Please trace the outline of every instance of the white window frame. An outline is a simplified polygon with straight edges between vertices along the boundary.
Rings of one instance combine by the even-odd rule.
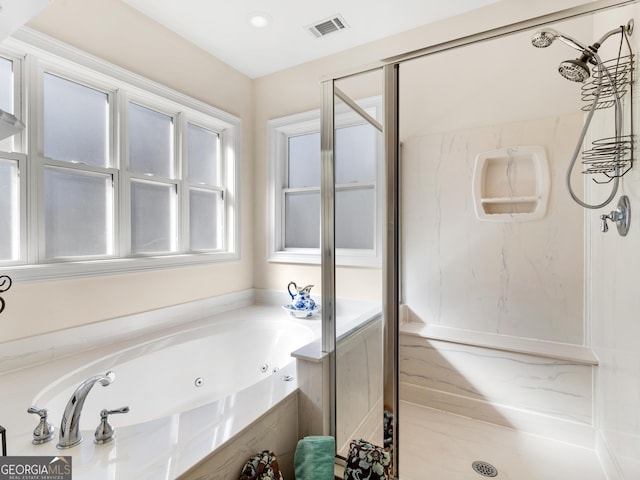
[[[240,201],[242,122],[235,116],[114,65],[28,28],[24,27],[0,44],[0,55],[21,63],[22,90],[15,95],[21,98],[15,107],[16,115],[28,125],[24,132],[15,136],[17,153],[0,152],[1,156],[19,161],[21,193],[21,258],[14,262],[3,262],[0,268],[16,281],[35,281],[144,271],[208,263],[235,261],[240,258],[240,232],[241,206]],[[79,169],[111,173],[116,186],[114,193],[114,214],[119,220],[113,224],[113,255],[102,258],[82,258],[43,260],[44,239],[42,232],[44,218],[42,214],[44,165],[70,167],[68,163],[44,158],[42,146],[42,71],[48,72],[109,93],[112,124],[109,144],[112,165],[107,168],[78,165]],[[131,255],[130,236],[129,185],[127,127],[125,117],[129,101],[172,115],[177,133],[174,138],[175,178],[168,181],[177,183],[178,207],[176,215],[178,239],[176,252],[154,255]],[[221,136],[221,179],[223,187],[224,211],[223,248],[214,251],[194,252],[188,250],[188,184],[185,173],[186,165],[181,161],[186,150],[180,129],[185,127],[189,122],[216,132]]]
[[[175,187],[177,196],[176,201],[178,205],[182,205],[182,190],[181,186],[182,158],[180,154],[179,145],[181,140],[180,119],[182,114],[174,109],[167,108],[166,104],[154,98],[145,95],[123,94],[121,102],[121,117],[124,121],[126,128],[121,129],[121,145],[120,152],[121,164],[120,171],[123,178],[122,186],[126,186],[122,191],[119,197],[123,205],[131,206],[130,196],[132,181],[148,182],[155,184]],[[129,130],[128,126],[129,102],[170,117],[173,124],[173,135],[171,148],[172,164],[168,177],[132,172],[130,168],[129,155]],[[131,208],[122,208],[121,213],[123,226],[120,243],[123,249],[120,256],[139,257],[145,257],[149,254],[141,253],[132,253],[131,236]],[[182,213],[187,209],[184,208],[175,212],[176,218],[174,217],[175,229],[173,242],[176,250],[175,254],[182,251],[183,244],[181,240],[182,231],[181,226]],[[173,252],[167,252],[168,256]]]
[[[288,140],[291,136],[320,132],[320,111],[319,109],[270,120],[267,124],[269,177],[268,188],[268,228],[267,257],[270,262],[313,264],[321,264],[320,248],[285,248],[284,201],[284,192],[287,180],[288,148]],[[375,194],[376,202],[375,211],[373,249],[336,249],[336,264],[340,266],[350,266],[380,268],[382,264],[382,242],[383,154],[382,135],[377,135],[378,141],[376,146],[377,160]],[[361,116],[341,104],[336,106],[335,128],[368,123]],[[381,119],[382,101],[380,95],[355,102],[375,119]],[[357,185],[336,185],[336,189],[362,188],[371,185],[362,183]]]
[[[16,245],[22,258],[26,253],[28,248],[26,239],[27,237],[27,206],[26,196],[27,188],[27,171],[28,165],[26,151],[26,135],[24,130],[14,135],[13,134],[12,149],[10,152],[2,151],[0,155],[3,159],[17,162],[18,174],[18,183],[19,219],[18,232],[19,238]],[[24,83],[23,81],[25,74],[25,55],[18,50],[11,48],[5,48],[0,53],[2,57],[13,62],[14,83],[13,100],[13,114],[20,119],[25,119],[25,92],[23,87]],[[20,258],[16,260],[4,262],[6,266],[18,265],[21,261]]]
[[[117,92],[107,84],[90,75],[79,72],[68,73],[56,62],[31,59],[35,65],[35,73],[29,85],[35,94],[37,104],[36,109],[37,115],[31,118],[37,122],[35,130],[30,122],[28,127],[32,140],[29,145],[28,162],[33,163],[30,167],[30,188],[27,192],[28,198],[36,204],[36,209],[32,215],[31,224],[36,226],[31,231],[36,232],[37,246],[33,235],[27,239],[30,248],[27,263],[31,265],[51,265],[64,262],[77,262],[112,259],[117,258],[120,254],[117,241],[119,229],[118,222],[114,222],[106,242],[111,246],[111,252],[99,258],[91,257],[84,258],[79,256],[49,259],[45,258],[46,243],[45,238],[44,172],[47,167],[65,169],[81,173],[111,176],[114,187],[112,196],[111,215],[114,216],[119,209],[119,188],[120,182],[115,132],[115,104],[117,100]],[[106,94],[109,100],[109,122],[108,127],[107,154],[111,161],[106,167],[62,161],[44,156],[44,110],[38,107],[43,104],[44,89],[43,82],[45,74],[50,74]],[[34,147],[33,141],[37,142]]]

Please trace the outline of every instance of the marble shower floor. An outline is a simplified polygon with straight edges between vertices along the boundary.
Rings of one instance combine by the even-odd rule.
[[[488,462],[498,470],[497,480],[607,480],[593,450],[487,423],[405,402],[400,403],[400,480],[477,480],[489,478],[476,473],[470,465],[477,460]]]

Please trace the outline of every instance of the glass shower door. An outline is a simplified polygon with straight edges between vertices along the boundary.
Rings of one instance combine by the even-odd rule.
[[[334,407],[332,427],[336,440],[337,456],[345,460],[352,440],[363,440],[383,447],[384,437],[382,350],[383,327],[382,304],[382,247],[383,183],[384,162],[382,128],[382,79],[381,70],[364,74],[329,83],[333,125],[325,135],[332,137],[330,153],[325,147],[325,163],[331,163],[333,181],[326,187],[332,194],[334,204],[325,206],[333,212],[333,233],[325,232],[333,243],[334,266],[322,264],[326,275],[334,274],[335,302],[335,314],[332,335],[334,342]],[[323,297],[326,306],[326,288],[323,284]],[[333,312],[324,312],[329,318]]]

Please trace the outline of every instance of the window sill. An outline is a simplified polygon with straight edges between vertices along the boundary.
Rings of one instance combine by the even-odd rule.
[[[239,260],[241,256],[237,253],[229,252],[221,253],[217,252],[209,254],[187,254],[119,259],[92,260],[32,265],[8,266],[2,269],[4,274],[9,275],[13,281],[28,282],[50,280],[57,280],[143,272],[164,269],[186,267],[195,265],[212,264]]]
[[[373,268],[378,269],[382,267],[382,263],[381,258],[377,256],[371,251],[363,251],[347,250],[343,252],[336,251],[336,266],[341,267],[350,267]],[[267,261],[274,263],[300,264],[317,265],[321,265],[321,257],[319,251],[315,250],[306,252],[303,248],[298,250],[291,250],[271,252]]]

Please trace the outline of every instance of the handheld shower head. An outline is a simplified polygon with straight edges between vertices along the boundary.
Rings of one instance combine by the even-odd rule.
[[[532,36],[531,41],[532,45],[537,48],[545,48],[551,45],[558,36],[558,32],[550,29],[548,30],[542,30],[537,32]]]
[[[541,30],[537,31],[531,38],[531,42],[534,47],[541,48],[545,48],[549,46],[557,39],[558,39],[567,45],[581,52],[587,50],[587,46],[567,35],[561,33],[553,29],[549,28],[550,29]]]

